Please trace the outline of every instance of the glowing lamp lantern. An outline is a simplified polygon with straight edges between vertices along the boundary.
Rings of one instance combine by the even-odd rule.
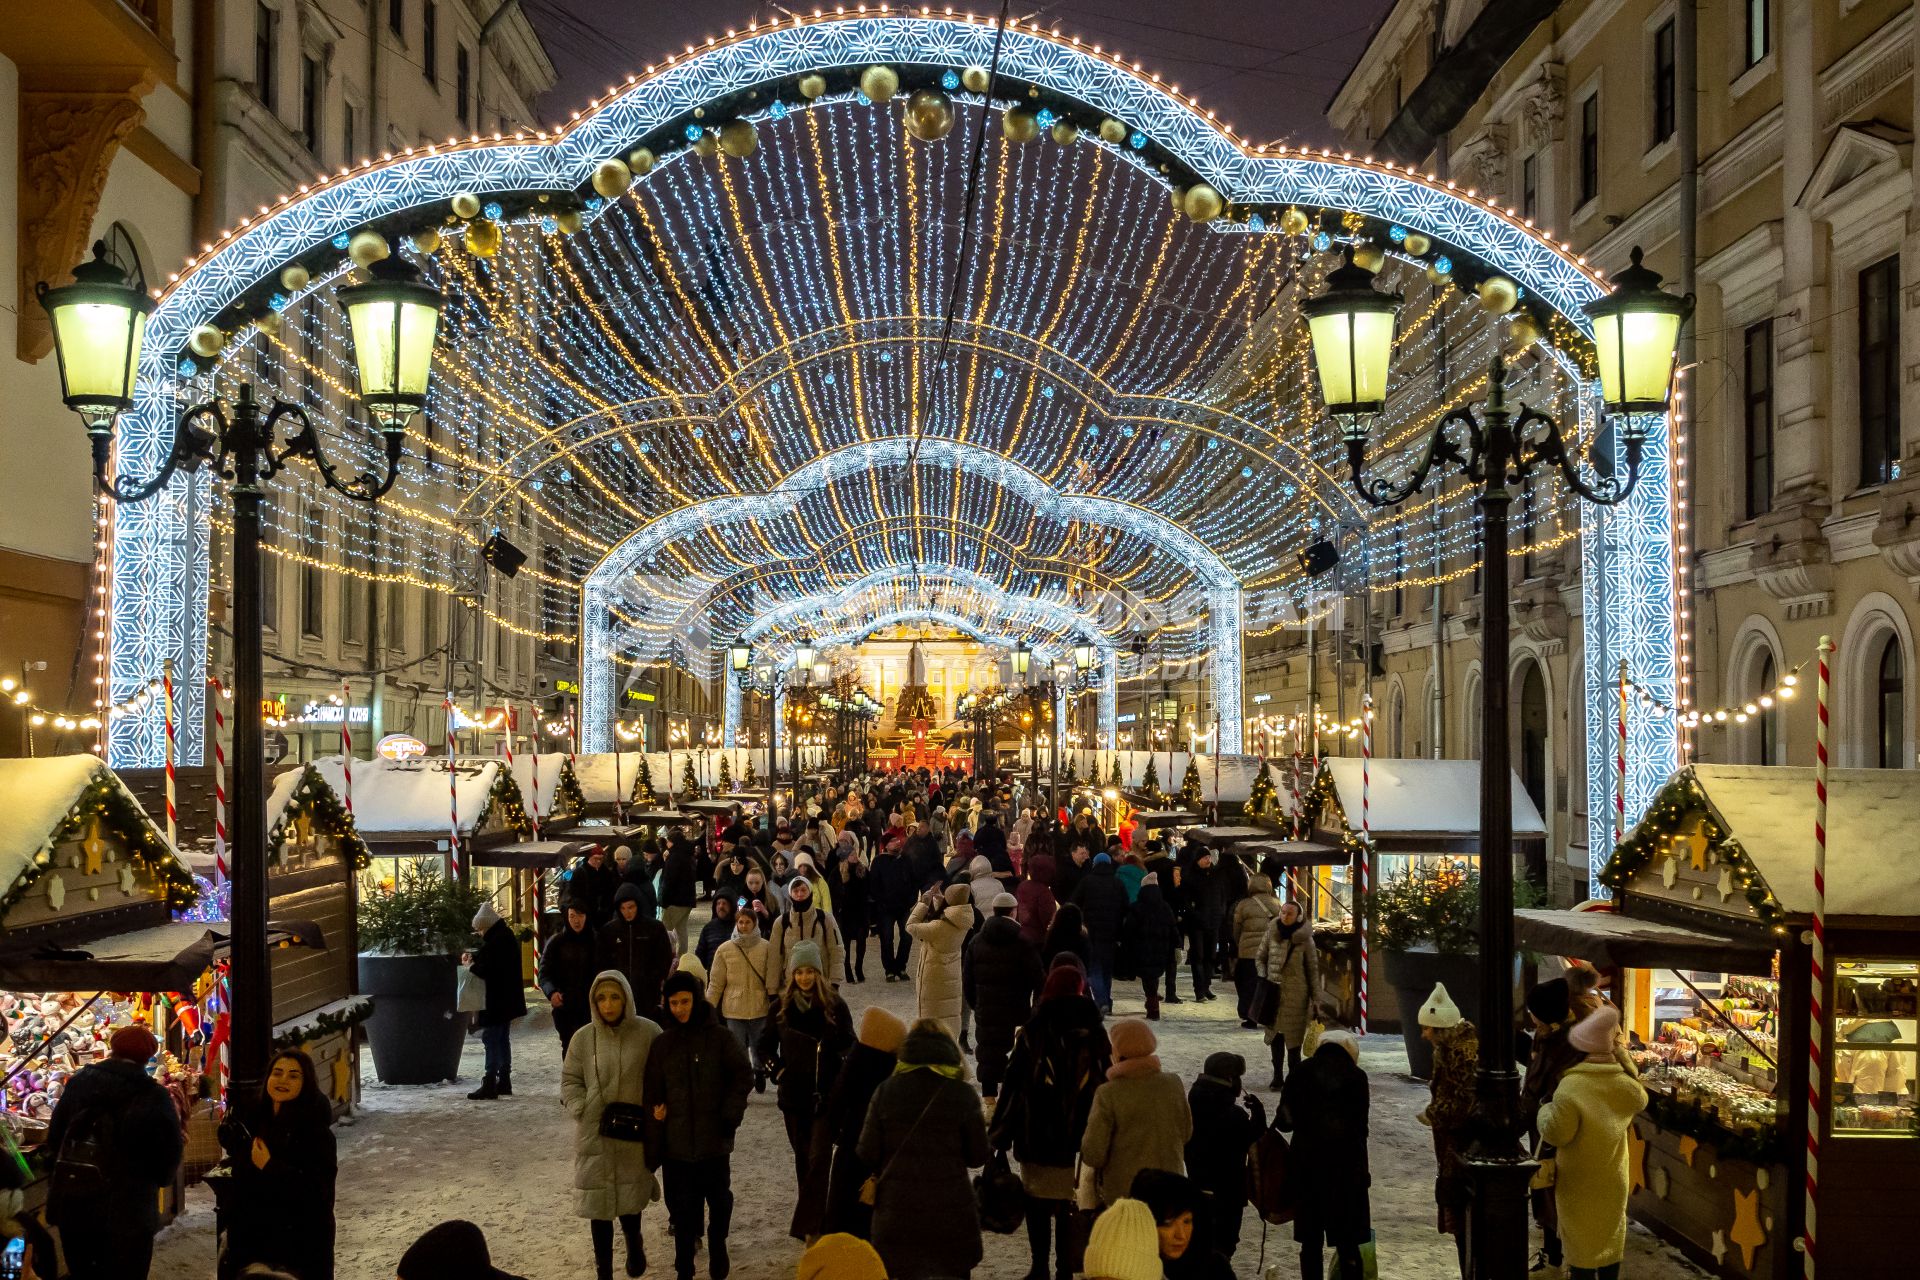
[[[115,417],[130,406],[146,322],[156,303],[110,260],[104,242],[97,242],[92,260],[74,269],[74,283],[53,289],[40,283],[37,296],[50,318],[58,357],[64,403],[81,417],[89,434],[110,434]]]
[[[1023,640],[1015,645],[1011,655],[1012,669],[1016,678],[1024,680],[1030,670],[1032,658],[1032,652]]]
[[[1671,295],[1660,288],[1661,276],[1642,265],[1642,250],[1636,246],[1631,253],[1631,265],[1617,276],[1611,292],[1582,306],[1592,323],[1604,403],[1608,413],[1629,415],[1628,430],[1644,435],[1645,425],[1634,426],[1631,415],[1663,414],[1668,406],[1676,360],[1678,332],[1693,308],[1693,298]]]
[[[390,436],[402,435],[406,422],[425,407],[438,319],[443,301],[441,294],[421,279],[417,270],[401,258],[391,257],[372,264],[369,282],[339,289],[339,301],[347,311],[352,334],[360,397],[381,430]]]
[[[812,680],[823,685],[827,683],[831,675],[831,665],[822,658],[811,663]]]
[[[1074,669],[1078,672],[1084,674],[1092,668],[1095,654],[1094,645],[1083,642],[1072,647],[1072,658]]]
[[[796,669],[806,670],[812,667],[815,651],[811,638],[804,633],[796,639],[794,646],[794,661]]]
[[[746,672],[751,666],[751,647],[743,643],[735,643],[729,647],[729,658],[731,669],[736,672]]]
[[[1330,415],[1344,421],[1348,440],[1365,440],[1368,416],[1383,410],[1396,321],[1403,297],[1375,290],[1372,274],[1353,262],[1350,252],[1346,263],[1328,275],[1326,291],[1304,304],[1323,399]]]

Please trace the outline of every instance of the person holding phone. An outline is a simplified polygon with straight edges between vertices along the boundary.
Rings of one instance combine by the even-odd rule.
[[[227,1257],[234,1271],[256,1262],[277,1267],[303,1280],[331,1280],[334,1274],[336,1146],[331,1127],[331,1104],[318,1083],[318,1072],[305,1052],[289,1048],[274,1055],[259,1095],[234,1107],[218,1133],[233,1168],[231,1207],[227,1215]]]

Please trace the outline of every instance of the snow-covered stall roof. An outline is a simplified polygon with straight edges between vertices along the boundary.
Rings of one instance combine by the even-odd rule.
[[[163,831],[114,773],[94,754],[0,760],[0,887],[9,902],[23,881],[35,879],[49,867],[40,858],[83,821],[75,808],[96,784],[104,784],[111,799],[108,816],[122,833],[137,858],[146,861],[160,879],[173,883],[185,899],[173,905],[184,905],[193,899],[191,874],[167,842]]]
[[[1826,909],[1830,915],[1920,917],[1920,876],[1910,852],[1920,821],[1920,775],[1908,770],[1830,770],[1828,778]],[[1814,784],[1811,767],[1696,764],[1690,768],[1714,814],[1746,852],[1783,908],[1791,914],[1810,914],[1813,908]]]
[[[1368,821],[1373,835],[1477,837],[1480,831],[1480,765],[1479,761],[1374,758],[1367,795]],[[1362,805],[1362,759],[1335,756],[1324,761],[1348,826],[1358,832]],[[1517,775],[1511,775],[1513,835],[1545,837],[1545,823]]]
[[[456,814],[462,835],[470,835],[486,823],[498,787],[509,791],[513,805],[519,806],[518,789],[506,772],[502,759],[464,759],[457,762],[455,797],[450,804],[447,763],[442,757],[404,761],[354,759],[352,801],[357,826],[363,837],[447,833],[451,814]],[[338,794],[345,795],[344,767],[340,756],[329,756],[308,762]],[[275,781],[275,792],[295,786],[300,769],[281,774]]]
[[[609,806],[618,803],[622,805],[630,804],[635,780],[642,760],[648,754],[639,752],[581,753],[574,758],[575,775],[588,805]],[[616,757],[617,761],[618,785],[616,790]]]
[[[531,787],[535,777],[534,760],[530,754],[523,753],[515,756],[512,762],[511,776],[519,790],[529,818],[536,802],[540,819],[544,822],[556,812],[572,813],[577,806],[567,803],[562,792],[563,783],[575,776],[564,753],[542,753],[538,758],[538,790]]]

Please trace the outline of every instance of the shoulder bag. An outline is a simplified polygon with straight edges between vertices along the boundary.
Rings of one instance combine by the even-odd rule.
[[[642,1104],[622,1102],[611,1102],[604,1107],[599,1121],[599,1133],[601,1137],[621,1142],[643,1142],[646,1135],[648,1112]]]
[[[900,1146],[876,1174],[865,1179],[859,1190],[859,1200],[862,1205],[871,1207],[876,1203],[878,1182],[890,1171],[893,1164],[905,1150],[912,1137],[938,1097],[938,1090],[930,1097],[908,1131]]]

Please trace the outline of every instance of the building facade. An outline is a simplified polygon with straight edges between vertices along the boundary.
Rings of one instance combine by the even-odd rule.
[[[1692,759],[1810,765],[1815,728],[1809,703],[1772,697],[1784,677],[1813,660],[1820,636],[1835,638],[1832,740],[1838,766],[1911,768],[1915,762],[1915,602],[1920,593],[1920,322],[1905,313],[1920,302],[1912,153],[1917,29],[1911,4],[1869,0],[1794,5],[1770,0],[1573,0],[1552,7],[1520,0],[1403,0],[1390,11],[1328,110],[1352,149],[1419,165],[1509,206],[1611,272],[1639,245],[1670,286],[1699,296],[1678,387],[1675,445],[1683,696],[1702,712],[1727,714],[1688,736]],[[1548,819],[1560,896],[1586,892],[1587,842],[1578,543],[1515,559],[1510,703],[1516,768]],[[1429,590],[1372,592],[1373,655],[1321,639],[1323,692],[1343,674],[1347,715],[1356,714],[1370,664],[1379,754],[1476,756],[1479,740],[1478,596],[1470,573]],[[1250,660],[1249,692],[1291,711],[1304,701],[1305,638],[1292,631]]]

